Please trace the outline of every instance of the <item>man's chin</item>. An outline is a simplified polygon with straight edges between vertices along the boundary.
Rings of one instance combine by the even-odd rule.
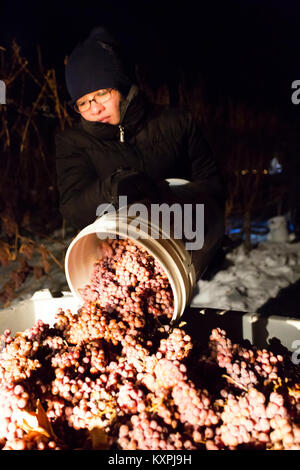
[[[97,122],[105,124],[115,125],[119,124],[119,120],[118,122],[116,118],[115,120],[110,117],[109,117],[102,119],[97,118],[91,119],[83,118],[91,122]]]
[[[102,123],[106,123],[110,124],[111,122],[110,123],[110,118],[105,118],[103,119],[98,119],[97,121]]]

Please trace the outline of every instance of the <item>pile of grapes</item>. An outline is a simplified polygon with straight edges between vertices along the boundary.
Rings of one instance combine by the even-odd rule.
[[[130,449],[175,450],[300,449],[300,385],[299,368],[290,360],[290,356],[256,348],[248,344],[234,344],[223,330],[217,328],[212,331],[205,346],[193,340],[180,325],[169,326],[173,310],[173,296],[167,277],[153,257],[127,240],[112,240],[102,245],[101,259],[96,263],[90,284],[81,290],[86,304],[77,312],[58,310],[53,328],[39,320],[33,327],[12,336],[8,330],[1,336],[2,346],[0,361],[0,448],[4,450],[51,449]]]

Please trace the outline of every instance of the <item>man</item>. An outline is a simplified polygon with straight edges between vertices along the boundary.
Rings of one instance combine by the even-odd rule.
[[[77,46],[72,53],[66,65],[66,84],[71,97],[70,103],[81,117],[76,124],[56,137],[57,171],[61,213],[71,224],[80,229],[96,220],[96,207],[106,202],[117,206],[119,195],[127,195],[129,203],[145,199],[163,202],[173,200],[165,182],[167,178],[183,178],[192,182],[187,186],[193,202],[205,203],[206,238],[203,252],[207,252],[207,259],[223,236],[224,226],[224,193],[216,166],[208,146],[202,135],[198,125],[187,111],[150,104],[126,72],[118,54],[115,42],[102,28],[96,28],[85,41]]]

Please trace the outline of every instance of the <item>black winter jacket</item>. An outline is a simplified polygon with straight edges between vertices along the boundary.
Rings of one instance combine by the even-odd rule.
[[[120,126],[88,121],[81,118],[79,122],[56,136],[57,172],[61,214],[73,225],[80,229],[96,220],[96,210],[99,204],[112,201],[111,175],[118,169],[129,167],[143,172],[156,181],[172,178],[182,178],[190,180],[198,192],[197,202],[205,204],[205,219],[209,222],[212,235],[210,246],[223,236],[224,224],[224,192],[217,169],[210,150],[197,123],[192,118],[189,112],[164,106],[149,104],[142,93],[134,89],[132,98],[122,103]],[[124,132],[124,143],[119,137]]]

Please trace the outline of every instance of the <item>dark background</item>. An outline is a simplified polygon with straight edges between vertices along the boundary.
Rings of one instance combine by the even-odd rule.
[[[142,63],[155,84],[165,80],[172,80],[181,69],[192,81],[195,71],[199,71],[208,83],[212,100],[224,95],[260,104],[294,114],[299,112],[296,106],[291,103],[291,83],[300,77],[299,57],[300,53],[300,6],[298,1],[263,0],[187,1],[178,3],[167,0],[161,1],[107,1],[71,3],[54,0],[50,2],[13,2],[7,1],[2,2],[0,13],[0,45],[8,46],[12,39],[16,38],[25,57],[35,60],[37,43],[41,46],[43,61],[46,66],[55,67],[63,74],[63,61],[79,40],[85,37],[93,26],[102,25],[108,28],[120,41],[129,54],[130,61]]]
[[[265,219],[290,209],[295,200],[300,178],[300,147],[299,143],[300,107],[292,102],[292,83],[300,78],[300,3],[295,0],[221,0],[173,2],[169,0],[118,0],[74,3],[55,0],[48,2],[11,2],[6,0],[0,6],[0,46],[7,48],[1,56],[9,67],[14,61],[12,42],[16,39],[22,57],[28,59],[28,68],[38,77],[41,56],[43,73],[54,68],[60,98],[66,104],[68,100],[64,77],[64,62],[78,42],[85,39],[93,27],[102,26],[108,29],[120,43],[131,71],[137,70],[144,90],[150,91],[150,97],[172,105],[186,105],[201,122],[203,131],[223,172],[236,213],[243,218],[245,214],[259,214]],[[50,103],[50,114],[33,107],[39,93],[27,70],[7,88],[7,99],[16,98],[14,109],[8,100],[7,115],[9,129],[14,129],[8,154],[1,159],[7,161],[8,173],[13,183],[17,167],[22,189],[22,199],[26,200],[26,183],[31,192],[33,185],[40,193],[45,185],[45,177],[49,178],[49,187],[56,185],[54,134],[59,127],[56,115],[51,119],[54,104]],[[39,131],[47,161],[48,168],[43,168],[42,150],[37,148],[35,136],[28,135],[25,160],[19,151],[21,134],[26,126],[26,113],[21,124],[14,125],[26,105],[28,113],[35,109],[36,127]],[[263,176],[258,183],[251,172],[267,168],[275,154],[280,159],[285,173],[280,181],[286,188],[278,188],[276,177]],[[241,183],[239,176],[244,168],[250,171]],[[9,199],[5,193],[3,197],[6,205]],[[34,152],[37,164],[32,165]],[[23,102],[17,100],[23,92]],[[40,197],[41,211],[45,207]],[[27,205],[33,208],[29,197]],[[256,192],[254,201],[249,197]],[[279,201],[285,196],[284,205]],[[69,108],[71,115],[77,114]]]
[[[228,198],[226,217],[226,234],[237,233],[238,241],[245,240],[247,249],[251,248],[251,233],[261,227],[265,230],[265,223],[271,216],[289,213],[297,204],[299,217],[300,153],[299,137],[300,119],[300,106],[292,103],[292,82],[300,79],[300,0],[219,0],[174,2],[167,0],[112,0],[74,3],[55,0],[48,2],[17,2],[5,0],[0,5],[0,44],[7,51],[0,51],[0,80],[2,69],[11,77],[20,65],[11,71],[16,55],[11,43],[16,40],[21,49],[20,56],[29,60],[29,65],[7,88],[7,106],[3,106],[0,115],[0,217],[1,224],[0,243],[4,241],[6,248],[2,250],[2,263],[9,263],[7,250],[14,254],[21,241],[16,242],[15,233],[22,233],[29,244],[37,237],[49,236],[58,227],[64,235],[68,228],[59,213],[59,198],[56,181],[54,135],[61,125],[55,102],[49,88],[38,108],[33,106],[45,81],[45,72],[54,69],[60,97],[60,104],[66,105],[67,99],[64,83],[64,61],[79,41],[85,39],[94,26],[105,26],[118,40],[128,58],[128,65],[141,71],[148,89],[159,91],[151,95],[165,103],[186,104],[201,122],[202,128],[221,168],[227,188]],[[22,263],[14,274],[18,282],[10,279],[0,293],[0,301],[6,302],[13,298],[14,291],[33,268]],[[292,310],[299,305],[299,287],[297,283],[280,296],[280,306],[292,300]],[[272,177],[266,170],[275,154],[283,164],[283,173]],[[20,151],[22,139],[30,122],[23,151]],[[48,273],[48,259],[43,256],[43,270]],[[40,49],[43,66],[39,71],[38,48]],[[38,87],[29,72],[40,78]],[[276,311],[273,303],[262,309]],[[10,141],[8,146],[5,128],[10,132]],[[289,222],[292,229],[294,221],[291,217]]]

